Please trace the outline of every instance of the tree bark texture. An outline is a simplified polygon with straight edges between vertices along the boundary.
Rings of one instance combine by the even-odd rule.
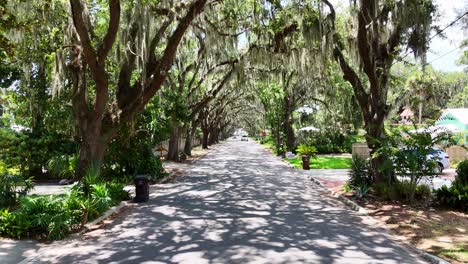
[[[88,14],[84,10],[81,0],[70,0],[71,12],[77,35],[75,39],[76,44],[72,45],[70,68],[72,72],[73,96],[72,100],[74,113],[80,132],[80,154],[79,163],[76,172],[76,177],[81,178],[90,166],[101,166],[109,143],[122,125],[133,119],[136,114],[143,110],[148,101],[155,95],[165,81],[168,72],[172,66],[179,45],[185,33],[194,19],[202,12],[207,0],[196,0],[188,7],[185,15],[181,17],[177,26],[171,33],[161,57],[157,59],[154,53],[164,33],[171,23],[167,22],[162,24],[159,30],[151,37],[150,56],[145,63],[147,71],[147,76],[142,76],[137,81],[131,82],[136,63],[136,55],[130,52],[122,64],[118,76],[115,101],[111,104],[109,96],[109,75],[106,69],[108,55],[114,46],[120,26],[121,6],[120,0],[109,0],[109,23],[105,35],[96,48],[93,44],[90,29],[86,24]],[[145,29],[137,27],[138,23],[133,23],[129,28],[130,46],[134,46],[138,31]],[[88,75],[94,84],[95,94],[91,105],[88,101]]]

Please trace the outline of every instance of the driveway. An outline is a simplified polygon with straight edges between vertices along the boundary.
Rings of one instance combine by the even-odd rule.
[[[251,141],[245,142],[230,140],[219,146],[187,170],[187,174],[179,177],[177,182],[152,187],[151,201],[128,210],[101,229],[90,232],[78,238],[54,242],[35,251],[34,257],[27,259],[22,263],[424,263],[415,255],[397,243],[382,229],[375,227],[376,222],[347,209],[342,203],[328,196],[299,171],[288,167],[284,162],[270,154],[259,145]]]

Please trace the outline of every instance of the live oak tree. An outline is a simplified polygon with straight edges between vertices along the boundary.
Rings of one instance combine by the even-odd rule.
[[[100,166],[102,162],[109,143],[123,124],[130,121],[139,113],[162,86],[171,68],[179,46],[185,33],[193,21],[203,10],[209,0],[196,0],[189,2],[156,1],[147,3],[138,0],[129,2],[124,5],[118,0],[108,0],[108,19],[102,36],[97,35],[95,28],[102,27],[102,23],[93,25],[88,6],[80,0],[70,0],[71,15],[76,33],[73,37],[73,42],[70,46],[70,59],[69,68],[72,73],[73,93],[73,110],[79,128],[80,138],[80,156],[76,174],[81,177],[87,168],[93,165]],[[115,54],[118,56],[117,65],[110,65],[110,57]],[[111,67],[116,72],[108,72]],[[217,1],[213,1],[209,3],[215,5]],[[127,25],[124,31],[120,29]]]
[[[347,32],[338,32],[335,27],[336,12],[328,0],[323,0],[324,4],[330,9],[324,24],[328,24],[327,31],[328,37],[334,43],[333,56],[340,66],[344,77],[353,87],[355,97],[360,107],[363,117],[367,143],[372,152],[378,150],[382,145],[385,139],[384,122],[392,107],[387,102],[389,83],[391,79],[390,70],[398,55],[406,48],[413,50],[416,56],[421,56],[427,51],[428,47],[427,41],[430,33],[430,25],[434,17],[435,7],[431,0],[419,0],[415,1],[401,0],[397,1],[375,0],[361,0],[351,6],[352,20],[348,22],[350,26],[346,28]],[[386,157],[380,156],[372,158],[374,174],[377,182],[383,182],[387,180],[385,173],[380,169]]]

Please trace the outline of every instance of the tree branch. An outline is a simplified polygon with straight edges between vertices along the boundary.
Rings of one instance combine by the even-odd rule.
[[[104,63],[109,52],[111,50],[116,38],[117,33],[119,29],[120,23],[120,14],[121,10],[120,5],[120,0],[109,0],[109,8],[110,16],[109,25],[105,36],[101,44],[98,49],[98,53],[97,54],[99,63],[102,64]]]

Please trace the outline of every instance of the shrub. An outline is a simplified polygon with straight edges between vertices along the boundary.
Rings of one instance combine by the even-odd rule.
[[[378,169],[406,178],[401,182],[392,184],[389,194],[390,198],[407,202],[414,202],[416,195],[416,190],[422,177],[431,177],[435,175],[438,160],[437,155],[433,155],[435,150],[435,145],[450,138],[450,135],[441,133],[435,137],[430,133],[425,131],[416,133],[405,130],[407,136],[403,137],[400,131],[396,131],[392,134],[390,131],[387,135],[387,139],[383,147],[377,151],[376,155],[386,160],[383,166]]]
[[[352,188],[356,188],[358,186],[371,186],[373,182],[373,178],[371,173],[370,166],[369,162],[355,155],[352,159],[351,169],[349,175],[348,181],[347,182]]]
[[[16,214],[11,212],[7,209],[3,209],[5,210],[0,210],[0,234],[20,239],[26,234],[29,228],[30,222],[24,218],[24,215],[20,214]]]
[[[130,176],[134,176],[138,174],[143,175],[147,175],[154,181],[164,178],[166,175],[160,159],[154,156],[152,149],[152,143],[150,139],[142,135],[140,136],[133,136],[127,139],[114,140],[110,145],[109,150],[106,155],[105,161],[102,169],[103,177],[108,179],[123,178]]]
[[[440,205],[456,209],[460,209],[466,211],[468,210],[468,161],[466,160],[459,163],[457,167],[457,176],[451,187],[443,186],[439,189],[435,191],[436,201]]]
[[[21,206],[18,211],[13,212],[18,215],[21,215],[28,220],[29,226],[26,227],[30,236],[35,236],[41,238],[44,236],[48,239],[62,239],[67,235],[78,222],[74,222],[78,219],[71,214],[76,213],[66,209],[66,198],[59,196],[39,196],[37,197],[24,197],[21,201]]]
[[[367,196],[373,181],[372,175],[370,169],[370,165],[368,161],[360,158],[357,156],[353,156],[351,167],[347,184],[354,192],[354,196],[359,199],[363,199]]]
[[[16,204],[18,196],[24,195],[33,188],[32,178],[25,178],[19,175],[4,174],[0,174],[0,208],[12,206]]]
[[[448,187],[444,185],[439,189],[435,191],[436,202],[440,205],[446,207],[468,211],[468,186],[454,186]]]
[[[110,182],[105,182],[94,173],[90,171],[84,181],[76,186],[67,195],[43,196],[26,196],[19,199],[19,205],[14,211],[4,210],[0,210],[0,235],[3,235],[16,238],[21,238],[26,236],[52,240],[61,239],[74,230],[78,229],[89,220],[97,217],[110,207],[118,203],[123,199],[129,198],[129,194],[123,189],[124,185],[116,181]],[[87,194],[83,191],[89,188]]]
[[[47,166],[49,174],[56,179],[68,179],[73,178],[78,159],[77,155],[61,155],[53,157],[47,162]]]
[[[43,130],[34,132],[24,130],[26,131],[16,132],[7,128],[0,128],[0,159],[7,164],[7,169],[17,169],[21,175],[33,176],[37,179],[47,179],[48,175],[43,173],[42,168],[47,166],[47,161],[53,157],[68,154],[74,153],[77,147],[77,143],[69,137],[53,132]]]
[[[317,149],[313,146],[306,145],[304,144],[300,144],[297,149],[297,153],[300,155],[303,155],[311,157],[315,157],[317,152]]]
[[[457,166],[456,173],[457,171],[457,176],[455,181],[457,185],[463,186],[467,186],[468,184],[468,160],[463,160],[465,161],[461,161]]]
[[[415,195],[416,199],[421,200],[427,200],[431,198],[432,196],[432,189],[429,185],[423,184],[422,185],[418,185],[416,188]]]

